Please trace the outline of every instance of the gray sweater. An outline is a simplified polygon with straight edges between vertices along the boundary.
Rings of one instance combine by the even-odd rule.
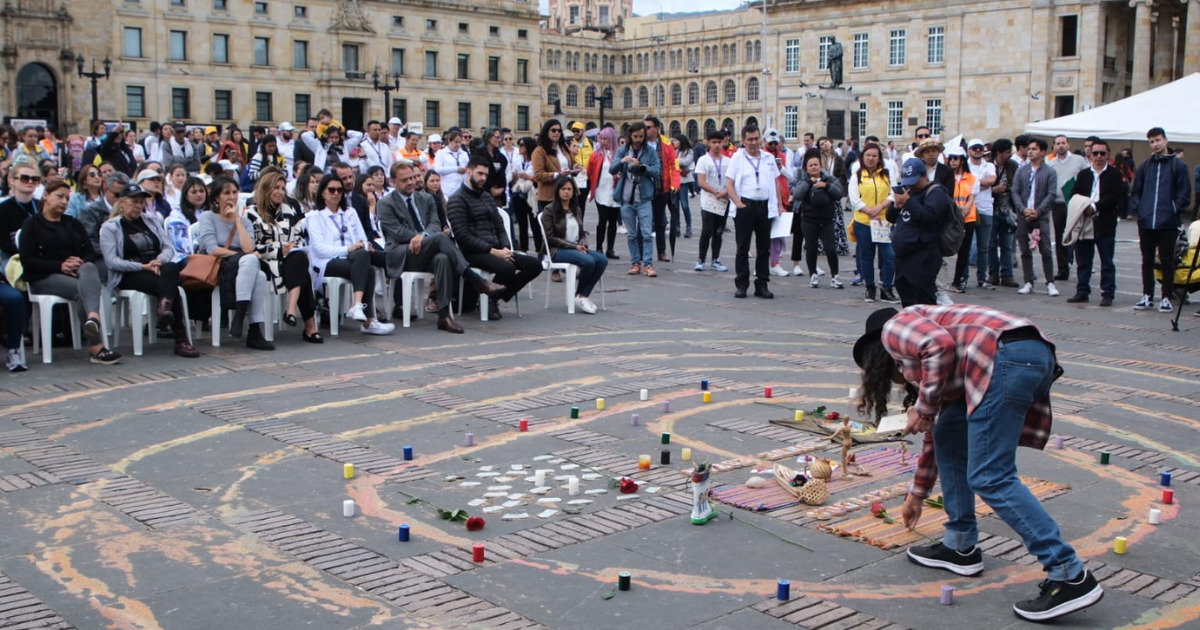
[[[214,212],[206,212],[199,217],[197,224],[196,233],[198,244],[198,251],[210,255],[216,247],[224,247],[231,234],[236,231],[236,227],[232,222],[228,222],[221,218]],[[248,234],[254,235],[254,229],[250,220],[243,216],[239,218],[243,223]],[[241,251],[240,242],[235,235],[228,248],[237,251]],[[252,251],[244,253],[255,253]]]

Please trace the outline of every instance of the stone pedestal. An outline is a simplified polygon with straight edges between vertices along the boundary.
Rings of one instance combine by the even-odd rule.
[[[801,109],[802,117],[801,133],[810,131],[817,136],[829,136],[835,144],[850,136],[853,128],[853,117],[858,116],[858,103],[852,91],[844,89],[834,89],[815,89],[809,92],[815,97],[806,98]]]

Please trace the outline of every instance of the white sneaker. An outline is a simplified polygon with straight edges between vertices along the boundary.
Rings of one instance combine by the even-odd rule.
[[[8,350],[6,365],[9,371],[14,373],[27,371],[27,367],[24,358],[23,353],[21,348]]]
[[[589,314],[595,314],[598,310],[598,308],[594,302],[588,298],[584,298],[584,299],[589,310]]]
[[[817,276],[824,276],[828,273],[825,270],[818,266],[817,269]]]
[[[1151,297],[1144,294],[1140,300],[1132,308],[1137,311],[1148,310],[1152,308],[1151,303]]]
[[[1060,295],[1060,293],[1055,286],[1056,285],[1052,281],[1046,285],[1047,294],[1051,297],[1056,297]]]
[[[627,229],[626,228],[623,224],[619,224],[617,229],[617,233],[620,235],[627,235],[628,233]]]
[[[577,311],[581,311],[588,314],[595,314],[596,310],[594,306],[586,298],[577,296],[574,300],[574,303]]]
[[[775,264],[770,267],[769,271],[770,275],[778,277],[787,277],[790,275],[788,271],[784,270],[779,264]]]
[[[945,306],[953,305],[954,302],[947,293],[943,292],[938,292],[936,296],[936,301],[938,305]]]
[[[1158,311],[1164,313],[1168,313],[1173,312],[1174,308],[1169,298],[1162,298]]]
[[[1031,293],[1033,289],[1032,283],[1026,283],[1018,290],[1018,294],[1027,295]]]
[[[810,280],[810,286],[813,288],[819,288],[820,281],[818,275],[813,275]]]
[[[801,277],[805,275],[804,271],[799,265],[795,265],[792,270],[792,275],[797,277]]]
[[[367,321],[368,318],[365,312],[365,303],[357,303],[345,312],[345,317],[358,321],[363,322]]]
[[[372,320],[369,324],[365,324],[360,327],[360,332],[363,334],[374,335],[389,335],[393,333],[395,329],[395,325],[392,323],[385,323],[378,320]]]
[[[712,269],[719,272],[728,272],[728,268],[722,264],[718,259],[714,259],[711,264]]]
[[[837,289],[844,289],[844,284],[837,275],[836,275],[831,278],[830,284],[832,288]]]
[[[693,268],[694,271],[700,272],[704,271],[705,268],[704,261],[698,261],[694,267]]]

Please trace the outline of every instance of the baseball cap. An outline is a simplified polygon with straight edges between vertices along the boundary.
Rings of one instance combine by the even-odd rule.
[[[443,143],[442,135],[434,133],[430,135],[428,139],[428,143],[432,144],[433,143]]]
[[[172,124],[172,129],[177,132],[180,131],[186,131],[186,125],[181,122],[177,122]]]
[[[581,130],[585,129],[585,125],[581,122],[577,121],[570,125],[570,129],[575,130]]]
[[[918,158],[910,158],[904,162],[901,172],[900,186],[911,186],[915,184],[927,173],[927,169],[923,161]]]
[[[766,143],[779,142],[781,141],[781,136],[778,130],[774,128],[768,128],[763,136]]]
[[[294,125],[290,122],[284,122],[279,125],[278,130],[281,131],[286,131],[291,132],[295,130]]]
[[[205,128],[205,135],[211,134],[218,133],[217,127],[213,126],[209,126]]]
[[[136,184],[139,184],[144,181],[151,179],[161,179],[162,175],[154,170],[146,169],[139,172],[136,178]]]
[[[986,147],[986,143],[982,139],[974,138],[969,141],[967,145],[970,148],[978,146],[981,147]]]
[[[147,191],[139,185],[130,183],[126,185],[119,194],[119,198],[140,197],[148,197],[152,196],[150,192]],[[149,171],[143,171],[144,173]]]
[[[403,125],[403,121],[398,117],[393,117],[388,120],[388,125],[392,125],[401,126]]]

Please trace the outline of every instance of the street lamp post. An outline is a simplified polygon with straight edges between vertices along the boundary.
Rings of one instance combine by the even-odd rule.
[[[385,96],[385,110],[384,119],[387,120],[391,118],[391,103],[390,94],[399,89],[400,75],[393,73],[386,73],[383,77],[384,83],[380,82],[381,77],[376,67],[372,75],[373,81],[373,89],[377,91],[383,91]],[[391,76],[391,81],[387,80],[389,75]]]
[[[656,66],[653,69],[656,76],[656,84],[652,102],[653,106],[651,111],[656,114],[662,114],[659,110],[658,99],[659,95],[662,90],[661,73]],[[661,55],[661,45],[667,41],[667,35],[652,34],[649,38],[651,42],[655,45],[655,52],[654,59],[658,59]],[[665,93],[663,96],[663,106],[665,106]]]
[[[611,108],[613,96],[608,94],[605,94],[597,99],[599,107],[599,128],[603,129],[605,122],[605,112],[607,108]]]
[[[106,56],[102,63],[104,69],[103,73],[96,71],[95,60],[92,60],[92,71],[84,72],[85,59],[79,53],[75,59],[79,77],[90,79],[91,85],[92,121],[99,120],[98,107],[98,80],[102,78],[107,80],[110,76],[112,61]]]

